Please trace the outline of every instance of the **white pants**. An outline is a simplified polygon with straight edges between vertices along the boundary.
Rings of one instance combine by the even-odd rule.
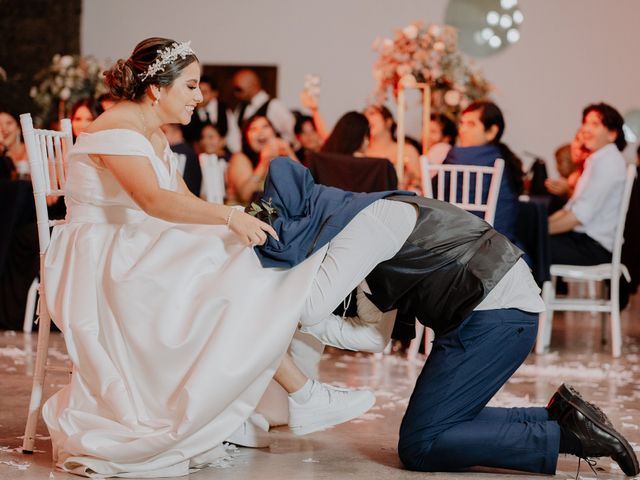
[[[312,325],[321,321],[332,313],[344,298],[380,263],[393,257],[400,249],[415,227],[417,216],[416,210],[412,205],[401,202],[381,199],[359,212],[339,234],[330,241],[324,260],[320,267],[303,311],[300,322],[305,325]],[[324,346],[321,342],[311,335],[297,331],[292,340],[289,350],[294,362],[307,377],[318,378],[318,368]],[[264,415],[272,426],[286,424],[288,420],[287,395],[283,388],[272,381],[256,411]]]
[[[400,249],[415,227],[417,216],[415,208],[407,203],[382,199],[373,203],[363,210],[329,243],[327,253],[320,267],[303,311],[300,323],[304,325],[312,325],[321,321],[332,312],[349,293],[380,263],[393,257]]]

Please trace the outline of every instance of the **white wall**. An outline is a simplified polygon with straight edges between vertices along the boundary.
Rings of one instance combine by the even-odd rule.
[[[321,76],[321,109],[330,124],[348,109],[362,109],[373,86],[371,71],[376,55],[370,47],[375,38],[389,36],[398,28],[420,18],[426,23],[443,23],[446,0],[271,0],[84,0],[81,37],[82,53],[110,59],[126,58],[138,41],[149,36],[165,36],[183,41],[189,40],[203,63],[238,64],[276,64],[279,68],[279,97],[291,107],[299,107],[298,99],[306,72]],[[570,140],[579,124],[582,107],[593,101],[607,101],[623,112],[640,107],[638,46],[640,42],[640,0],[519,0],[520,7],[525,16],[520,42],[494,56],[476,61],[496,88],[493,97],[504,111],[507,122],[506,140],[518,153],[527,150],[549,158],[557,146]],[[633,151],[629,146],[626,153],[631,159]]]

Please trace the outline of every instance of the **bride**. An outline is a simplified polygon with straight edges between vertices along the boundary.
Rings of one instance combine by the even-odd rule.
[[[42,412],[51,434],[54,458],[59,469],[87,476],[178,476],[208,464],[224,453],[221,442],[253,434],[249,419],[271,380],[275,378],[289,394],[289,423],[294,433],[303,434],[352,419],[368,410],[376,400],[370,391],[338,389],[306,379],[284,354],[301,317],[322,319],[368,272],[334,281],[327,275],[332,259],[325,246],[300,264],[290,269],[262,268],[253,248],[278,235],[270,225],[232,207],[207,203],[191,195],[176,169],[176,164],[160,126],[167,123],[187,124],[202,96],[199,89],[200,65],[189,44],[153,37],[139,43],[128,60],[119,60],[105,75],[107,85],[120,102],[99,117],[79,137],[69,154],[66,189],[67,223],[54,228],[45,264],[47,306],[63,332],[74,370],[71,382],[47,401]],[[373,256],[355,267],[369,269],[385,258]],[[389,242],[384,253],[388,259],[402,244]]]

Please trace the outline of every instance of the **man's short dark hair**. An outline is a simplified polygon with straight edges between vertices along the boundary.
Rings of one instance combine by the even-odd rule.
[[[584,122],[587,115],[592,111],[598,113],[601,119],[602,124],[611,132],[616,132],[616,138],[614,142],[616,145],[619,151],[623,151],[627,144],[623,130],[624,120],[621,114],[613,107],[605,103],[601,102],[602,103],[588,105],[583,111],[582,120]]]
[[[200,84],[204,83],[208,84],[211,88],[212,90],[217,91],[219,90],[217,82],[214,78],[209,76],[203,75],[200,79]]]

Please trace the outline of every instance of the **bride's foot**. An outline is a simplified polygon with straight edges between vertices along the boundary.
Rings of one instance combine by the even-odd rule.
[[[353,419],[365,413],[375,404],[375,395],[370,390],[355,390],[343,389],[311,380],[308,398],[301,399],[294,394],[289,396],[289,428],[295,435],[303,435],[324,429]]]
[[[262,415],[254,413],[225,441],[239,446],[255,448],[264,448],[270,445],[271,439],[268,432],[269,428],[269,423]]]

